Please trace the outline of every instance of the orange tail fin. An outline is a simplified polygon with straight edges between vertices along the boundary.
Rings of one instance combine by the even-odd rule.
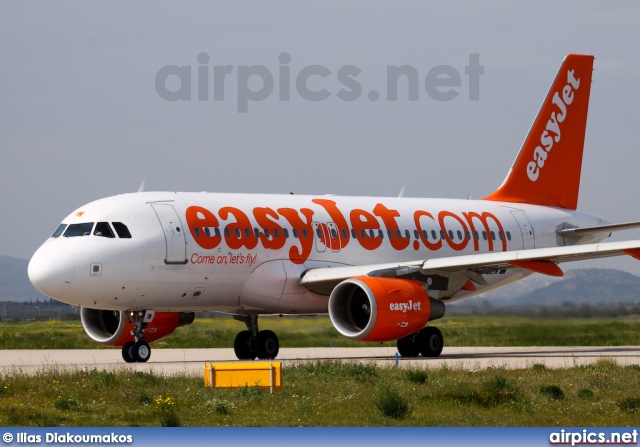
[[[525,203],[573,209],[577,207],[581,168],[594,57],[590,55],[577,55],[571,54],[566,56],[558,73],[511,169],[502,185],[484,200]]]

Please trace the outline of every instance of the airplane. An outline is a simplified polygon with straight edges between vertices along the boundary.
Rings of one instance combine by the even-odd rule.
[[[448,304],[504,286],[534,273],[563,276],[559,263],[622,255],[640,259],[640,240],[601,243],[615,231],[640,227],[640,222],[613,224],[596,215],[577,211],[578,195],[594,56],[567,54],[511,169],[499,189],[481,200],[373,197],[159,192],[138,192],[105,198],[86,204],[69,214],[30,259],[28,278],[39,291],[57,300],[81,307],[81,319],[85,332],[97,343],[121,347],[125,362],[147,362],[151,355],[150,343],[173,333],[176,328],[193,322],[196,311],[216,311],[230,314],[247,327],[233,341],[238,360],[275,359],[280,349],[276,333],[259,329],[258,316],[328,314],[337,332],[352,340],[379,342],[397,340],[398,353],[404,357],[439,357],[444,345],[442,333],[431,322],[443,317]]]

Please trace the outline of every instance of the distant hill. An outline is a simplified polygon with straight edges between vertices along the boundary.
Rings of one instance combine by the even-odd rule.
[[[475,307],[498,308],[547,307],[590,306],[594,307],[633,306],[640,306],[640,278],[627,272],[613,269],[577,269],[566,271],[564,278],[553,278],[536,274],[516,283],[494,291],[455,304],[456,307]]]
[[[29,280],[27,273],[27,267],[29,261],[12,257],[0,256],[0,301],[14,301],[23,302],[32,300],[34,301],[38,300],[43,301],[48,299],[47,297],[35,289]]]

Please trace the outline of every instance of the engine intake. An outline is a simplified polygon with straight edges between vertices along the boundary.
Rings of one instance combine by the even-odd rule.
[[[122,346],[126,341],[135,341],[132,335],[133,325],[127,318],[125,311],[116,311],[81,308],[81,319],[84,330],[92,340],[105,345],[114,346]],[[145,333],[147,342],[153,342],[172,334],[177,327],[191,324],[195,318],[195,314],[191,312],[156,312],[152,321],[146,325]]]
[[[329,299],[329,314],[334,327],[344,336],[352,340],[367,341],[386,341],[398,339],[418,331],[429,321],[442,318],[445,312],[445,306],[441,301],[430,298],[419,283],[411,280],[371,277],[355,277],[343,281],[334,288]]]

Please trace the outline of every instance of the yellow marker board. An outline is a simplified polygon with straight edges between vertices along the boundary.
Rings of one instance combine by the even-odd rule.
[[[246,386],[258,386],[264,389],[268,389],[271,391],[281,389],[281,362],[271,362],[219,363],[207,362],[204,367],[204,387],[227,388],[235,389]]]

